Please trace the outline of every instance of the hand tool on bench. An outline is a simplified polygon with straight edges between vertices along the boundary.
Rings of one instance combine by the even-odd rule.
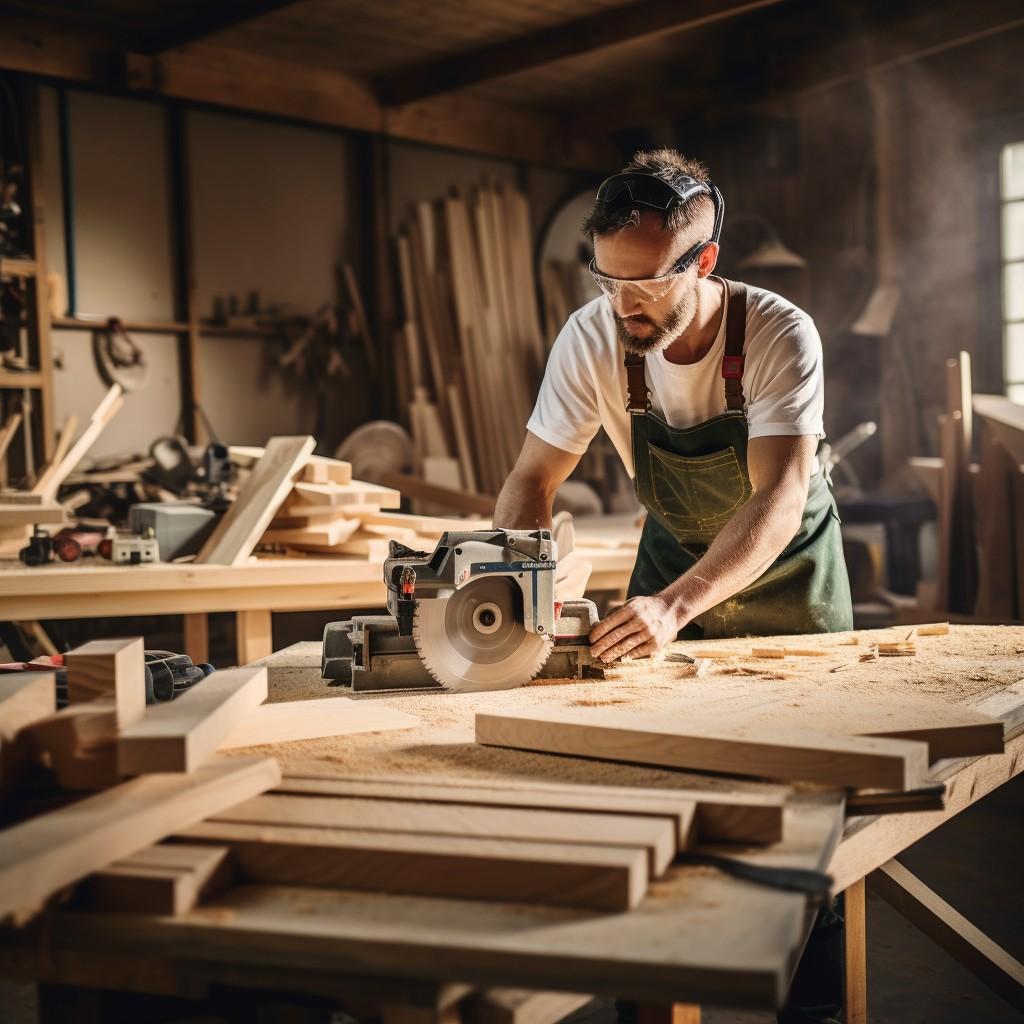
[[[538,677],[557,678],[602,674],[590,657],[589,632],[597,621],[596,606],[589,600],[555,601],[554,589],[557,549],[549,530],[524,531],[492,530],[443,533],[433,552],[415,551],[392,539],[384,568],[389,616],[357,616],[348,621],[329,623],[324,632],[322,676],[361,690],[436,688],[458,691],[513,689]]]

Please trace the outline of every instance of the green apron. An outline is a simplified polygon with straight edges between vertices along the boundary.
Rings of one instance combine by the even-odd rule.
[[[746,311],[746,287],[738,282],[724,281],[728,294],[725,352],[722,375],[725,379],[726,411],[696,426],[675,429],[651,412],[643,356],[626,354],[636,494],[648,513],[628,591],[629,597],[658,593],[697,563],[722,528],[753,494],[747,468],[748,427],[743,409],[742,374]],[[691,639],[842,631],[852,629],[852,606],[837,509],[827,481],[821,471],[813,474],[799,532],[774,563],[751,585],[694,619],[679,635],[679,639]]]

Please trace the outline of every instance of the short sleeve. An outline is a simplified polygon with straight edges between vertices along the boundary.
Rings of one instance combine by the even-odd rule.
[[[575,316],[570,318],[559,334],[550,352],[535,406],[526,428],[542,440],[564,451],[579,455],[583,454],[600,426],[600,417],[597,394],[597,383],[587,358],[586,338],[581,331]]]
[[[750,437],[811,435],[823,438],[824,379],[821,341],[813,321],[804,314],[786,317],[766,331],[765,336],[758,338],[759,357],[744,384],[748,395],[747,416]]]

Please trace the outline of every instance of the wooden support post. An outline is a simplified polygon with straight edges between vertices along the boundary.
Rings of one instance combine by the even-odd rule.
[[[272,641],[272,617],[269,609],[240,610],[236,614],[236,655],[239,666],[243,666],[262,658],[267,657],[273,652]]]
[[[865,882],[862,878],[849,886],[844,893],[845,986],[844,1017],[845,1024],[868,1024],[866,982],[866,911]]]
[[[884,864],[870,876],[872,890],[974,975],[1019,1012],[1024,1012],[1024,966],[971,923],[895,859]]]
[[[207,613],[193,613],[183,615],[184,631],[183,650],[192,660],[196,664],[209,662],[209,629]]]

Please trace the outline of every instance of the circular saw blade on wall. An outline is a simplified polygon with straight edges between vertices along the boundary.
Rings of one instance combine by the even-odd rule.
[[[363,424],[347,436],[334,452],[334,458],[351,464],[353,476],[357,479],[373,479],[376,473],[384,472],[408,473],[415,470],[415,450],[412,439],[406,430],[397,423],[384,420],[377,420]]]

